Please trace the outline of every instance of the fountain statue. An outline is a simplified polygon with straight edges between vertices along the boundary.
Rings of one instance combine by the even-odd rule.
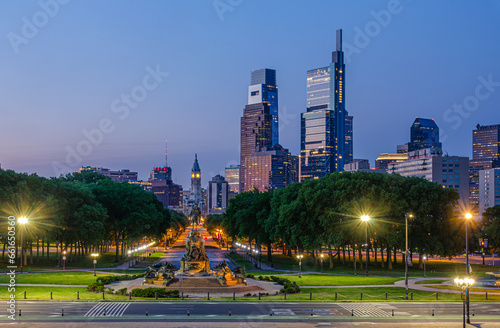
[[[195,230],[191,230],[188,237],[186,241],[186,248],[185,253],[181,260],[181,267],[179,271],[180,274],[195,275],[205,275],[211,273],[210,266],[210,261],[206,253],[203,239],[199,231]]]

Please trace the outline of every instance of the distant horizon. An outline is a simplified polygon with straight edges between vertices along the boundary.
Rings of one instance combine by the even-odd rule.
[[[44,2],[0,2],[0,10],[8,14],[0,23],[4,60],[0,62],[0,105],[3,109],[0,156],[1,168],[51,177],[63,170],[76,171],[81,165],[138,172],[140,180],[147,180],[153,167],[165,165],[165,140],[168,140],[168,164],[172,169],[172,180],[189,190],[191,169],[196,152],[201,167],[203,188],[217,174],[225,175],[225,167],[239,164],[240,119],[246,104],[251,71],[266,68],[276,69],[279,103],[280,144],[294,154],[300,154],[300,114],[306,111],[306,75],[308,70],[327,66],[335,49],[335,30],[343,29],[343,47],[346,57],[346,109],[354,118],[354,159],[369,159],[371,168],[380,153],[396,153],[396,146],[409,142],[411,125],[416,117],[434,119],[440,129],[443,151],[451,155],[472,157],[472,132],[476,125],[500,125],[500,68],[497,63],[500,49],[494,33],[500,29],[500,2],[471,3],[467,1],[448,3],[403,0],[318,3],[242,1],[223,10],[201,0],[197,6],[172,1],[78,2],[58,3],[49,9]]]

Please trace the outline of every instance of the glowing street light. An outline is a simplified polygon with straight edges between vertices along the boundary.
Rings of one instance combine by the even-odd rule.
[[[366,276],[368,276],[368,262],[369,258],[368,241],[368,222],[370,219],[370,217],[366,215],[361,216],[361,221],[365,222],[365,227],[366,245]]]
[[[471,213],[467,213],[465,214],[466,228],[466,237],[465,235],[466,241],[466,276],[467,276],[472,273],[469,262],[469,255],[468,240],[468,236],[469,222],[472,218],[473,217]],[[470,323],[469,306],[469,289],[467,286],[465,289],[465,299],[467,310],[467,323]]]
[[[66,253],[68,252],[64,251],[63,252],[63,259],[62,257],[63,261],[63,271],[65,271],[66,256]]]
[[[324,254],[322,254],[320,255],[321,259],[321,273],[323,273],[323,268]]]
[[[297,254],[297,258],[299,261],[299,278],[301,278],[301,264],[303,256],[302,254],[298,255]]]
[[[21,254],[20,261],[21,259],[20,268],[20,273],[23,273],[23,261],[24,261],[23,257],[24,253],[23,240],[23,230],[21,227],[21,225],[24,225],[28,223],[28,218],[24,217],[22,217],[18,219],[18,224],[20,225],[19,230],[20,231],[21,249]]]
[[[424,273],[424,278],[426,278],[426,263],[427,257],[425,254],[423,257]]]
[[[94,276],[96,276],[96,268],[97,258],[99,255],[98,253],[94,253],[90,255],[93,257],[94,271]]]
[[[475,281],[467,276],[464,278],[458,278],[458,277],[454,279],[456,286],[462,288],[463,293],[466,293],[470,286],[471,288]],[[466,326],[466,320],[465,316],[466,308],[466,299],[465,295],[462,296],[463,302],[463,327],[465,328]],[[469,320],[469,318],[466,319]],[[470,323],[470,321],[467,322]]]
[[[408,300],[408,266],[410,259],[409,261],[408,238],[408,218],[412,219],[414,214],[408,213],[405,216],[405,291],[406,289],[405,299]]]

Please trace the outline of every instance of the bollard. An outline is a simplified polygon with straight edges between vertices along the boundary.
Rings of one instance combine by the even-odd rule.
[[[335,292],[335,301],[337,301],[337,292]]]
[[[351,312],[351,316],[354,316],[354,310],[352,308]]]
[[[229,309],[228,317],[229,316],[231,316],[231,309]]]
[[[77,300],[79,300],[79,291],[77,291]]]
[[[394,309],[392,309],[392,315],[394,318]]]
[[[188,308],[187,311],[187,316],[190,316],[190,312]]]
[[[438,297],[438,293],[436,293],[436,300],[440,299]]]
[[[434,308],[432,311],[432,316],[434,316]]]
[[[24,299],[26,299],[26,291],[24,291]]]
[[[488,292],[486,292],[485,295],[485,299],[488,300]]]
[[[106,309],[104,309],[103,312],[103,316],[106,316]]]
[[[53,297],[52,292],[50,292],[50,298],[52,301]]]
[[[207,292],[207,300],[210,300],[210,294],[211,293]]]
[[[19,315],[17,316],[21,317],[21,309],[19,309]]]
[[[472,312],[472,316],[475,316],[475,312],[473,308]]]
[[[284,294],[284,300],[286,300],[286,291]]]
[[[270,314],[270,316],[273,316],[273,313],[271,309]]]
[[[148,315],[148,309],[146,309],[145,314],[147,317]]]
[[[309,315],[313,316],[313,309],[311,309],[311,314]]]
[[[388,294],[386,291],[385,296],[385,300],[388,300]]]
[[[413,300],[413,292],[410,293],[411,296],[411,300]]]
[[[181,300],[183,300],[184,299],[183,292],[181,292]]]
[[[156,290],[155,295],[155,300],[158,300],[158,293]]]
[[[105,300],[105,293],[103,289],[102,295],[102,299]]]
[[[261,294],[259,291],[258,296],[258,300],[261,300]]]
[[[360,300],[363,300],[363,294],[361,291],[360,296]]]
[[[62,316],[64,316],[64,309],[62,309],[61,317]]]
[[[131,293],[130,291],[129,294],[129,300],[132,300]]]

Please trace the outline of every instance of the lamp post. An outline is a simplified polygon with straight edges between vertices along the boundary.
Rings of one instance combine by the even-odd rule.
[[[426,263],[427,257],[425,254],[423,257],[424,273],[424,278],[426,278]]]
[[[63,251],[63,271],[65,271],[66,257],[66,251]]]
[[[302,254],[298,255],[297,254],[297,258],[299,261],[299,278],[303,277],[301,275],[301,263],[303,256]]]
[[[320,255],[321,259],[321,273],[323,273],[323,268],[324,254],[322,254]]]
[[[474,284],[474,280],[466,276],[465,278],[455,278],[454,283],[455,281],[456,286],[462,288],[463,294],[462,292],[463,306],[463,327],[465,328],[466,327],[466,314],[465,316],[466,310],[466,298],[464,294],[465,294],[469,287],[470,287]],[[467,318],[468,321],[470,319],[468,318]],[[467,322],[470,323],[470,321]]]
[[[353,252],[354,264],[354,276],[357,276],[357,270],[356,255],[356,244],[354,244]]]
[[[408,300],[408,266],[409,260],[408,253],[409,255],[408,246],[408,219],[410,219],[414,217],[411,213],[407,213],[405,216],[405,291],[406,291],[405,295],[405,299]]]
[[[472,216],[469,212],[465,214],[466,228],[466,277],[468,277],[471,272],[470,268],[469,259],[468,237],[468,232],[469,222],[471,218],[472,220]],[[465,286],[465,297],[467,316],[467,323],[470,323],[469,306],[469,286]]]
[[[368,241],[368,222],[370,219],[370,217],[366,215],[362,215],[364,216],[361,216],[361,220],[365,222],[365,232],[366,250],[366,276],[368,276],[368,262],[369,258]]]
[[[23,273],[23,263],[24,259],[23,257],[24,253],[23,242],[23,231],[21,227],[20,226],[20,231],[21,249],[21,254],[20,261],[21,259],[20,266],[20,273]],[[27,223],[28,221],[29,220],[25,217],[22,217],[18,219],[18,223],[21,225],[23,225]]]
[[[96,276],[96,266],[97,260],[96,258],[100,255],[96,253],[91,254],[92,258],[93,256],[94,272],[94,276]]]
[[[128,253],[129,263],[129,268],[131,268],[131,252],[129,249]]]

